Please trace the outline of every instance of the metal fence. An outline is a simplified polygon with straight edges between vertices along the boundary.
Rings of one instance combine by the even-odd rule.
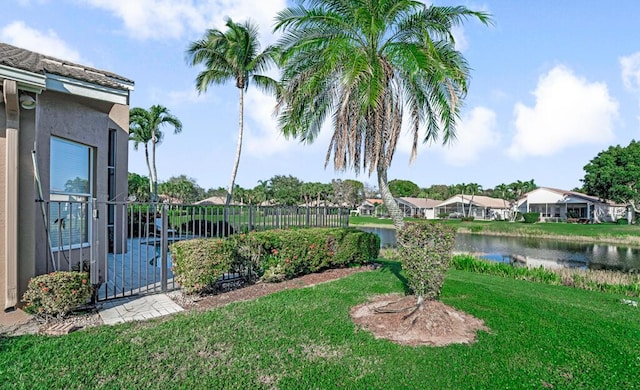
[[[96,288],[96,300],[104,300],[139,294],[168,291],[177,287],[172,270],[172,260],[169,247],[172,242],[203,237],[226,237],[235,233],[282,228],[307,227],[348,227],[349,209],[330,207],[236,206],[215,206],[172,204],[155,204],[126,202],[68,201],[48,202],[48,222],[47,231],[51,270],[76,270],[83,269],[90,272],[92,282]],[[240,278],[243,274],[242,270],[231,270],[223,279]]]

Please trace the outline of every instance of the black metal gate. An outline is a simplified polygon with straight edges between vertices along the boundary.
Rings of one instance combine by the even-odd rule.
[[[339,227],[348,226],[349,209],[336,207],[224,206],[208,205],[156,204],[129,202],[99,202],[95,200],[86,202],[49,202],[50,236],[58,240],[57,244],[50,239],[52,262],[55,269],[72,268],[76,269],[82,267],[90,271],[91,281],[96,287],[96,298],[100,301],[139,294],[165,292],[179,287],[174,280],[170,244],[177,241],[203,237],[225,237],[236,233],[279,228],[324,226],[329,227]],[[65,210],[76,210],[73,230],[69,228],[69,222],[64,226],[52,219],[57,209],[59,217]],[[238,274],[233,272],[224,277],[228,279],[238,278]],[[81,234],[81,238],[73,237]]]

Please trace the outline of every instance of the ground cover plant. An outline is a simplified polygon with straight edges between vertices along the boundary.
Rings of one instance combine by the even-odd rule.
[[[452,265],[455,269],[500,276],[542,283],[567,286],[594,291],[611,292],[636,297],[640,296],[640,273],[625,273],[603,270],[587,270],[572,268],[546,269],[541,267],[537,268],[518,267],[508,264],[495,262],[479,259],[469,255],[459,255],[453,257]]]
[[[621,295],[574,289],[455,270],[449,272],[441,294],[442,302],[484,320],[490,331],[480,333],[476,344],[441,347],[408,347],[377,339],[354,325],[349,316],[349,309],[379,294],[403,293],[405,285],[399,263],[385,261],[383,267],[375,271],[358,273],[344,279],[297,290],[288,290],[248,302],[241,302],[203,313],[190,312],[165,319],[95,328],[61,337],[33,335],[0,339],[0,370],[5,388],[268,388],[291,389],[314,388],[390,389],[495,388],[635,388],[640,367],[640,308],[621,303]]]

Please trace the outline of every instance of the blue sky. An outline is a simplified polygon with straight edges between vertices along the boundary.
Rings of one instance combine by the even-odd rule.
[[[458,129],[458,141],[451,146],[423,145],[415,162],[409,164],[409,139],[400,142],[388,178],[412,180],[421,186],[475,182],[489,188],[501,183],[534,179],[538,185],[569,189],[579,186],[584,164],[612,144],[624,145],[640,137],[640,29],[637,24],[640,2],[633,0],[618,0],[611,4],[591,0],[541,1],[490,0],[480,1],[435,1],[436,5],[463,5],[493,14],[494,25],[487,28],[474,20],[455,32],[458,45],[474,70]],[[211,87],[206,94],[198,95],[193,84],[199,69],[187,67],[184,54],[188,43],[201,37],[207,28],[223,28],[225,15],[239,22],[250,18],[260,26],[262,43],[269,44],[278,39],[271,33],[275,13],[287,5],[286,0],[4,0],[0,41],[119,74],[136,81],[130,105],[147,108],[160,103],[183,121],[183,132],[176,136],[169,131],[157,151],[159,180],[184,173],[205,188],[227,186],[236,147],[237,127],[237,92],[233,84]],[[324,158],[330,134],[328,127],[314,145],[304,145],[280,137],[272,114],[274,99],[250,87],[245,99],[245,143],[236,183],[248,188],[275,175],[293,175],[304,181],[330,182],[334,178],[356,178],[351,172],[335,173],[332,166],[324,167]],[[143,152],[130,148],[129,171],[147,175]],[[356,179],[375,185],[376,176],[361,175]]]

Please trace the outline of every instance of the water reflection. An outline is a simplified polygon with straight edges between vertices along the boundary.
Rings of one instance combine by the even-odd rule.
[[[549,268],[557,268],[564,267],[612,270],[626,272],[640,272],[640,248],[603,244],[594,244],[575,242],[558,241],[535,238],[489,236],[458,233],[454,251],[469,253],[489,260],[533,267],[543,266]],[[362,228],[360,229],[378,234],[381,238],[381,246],[396,246],[395,230],[387,228]]]

